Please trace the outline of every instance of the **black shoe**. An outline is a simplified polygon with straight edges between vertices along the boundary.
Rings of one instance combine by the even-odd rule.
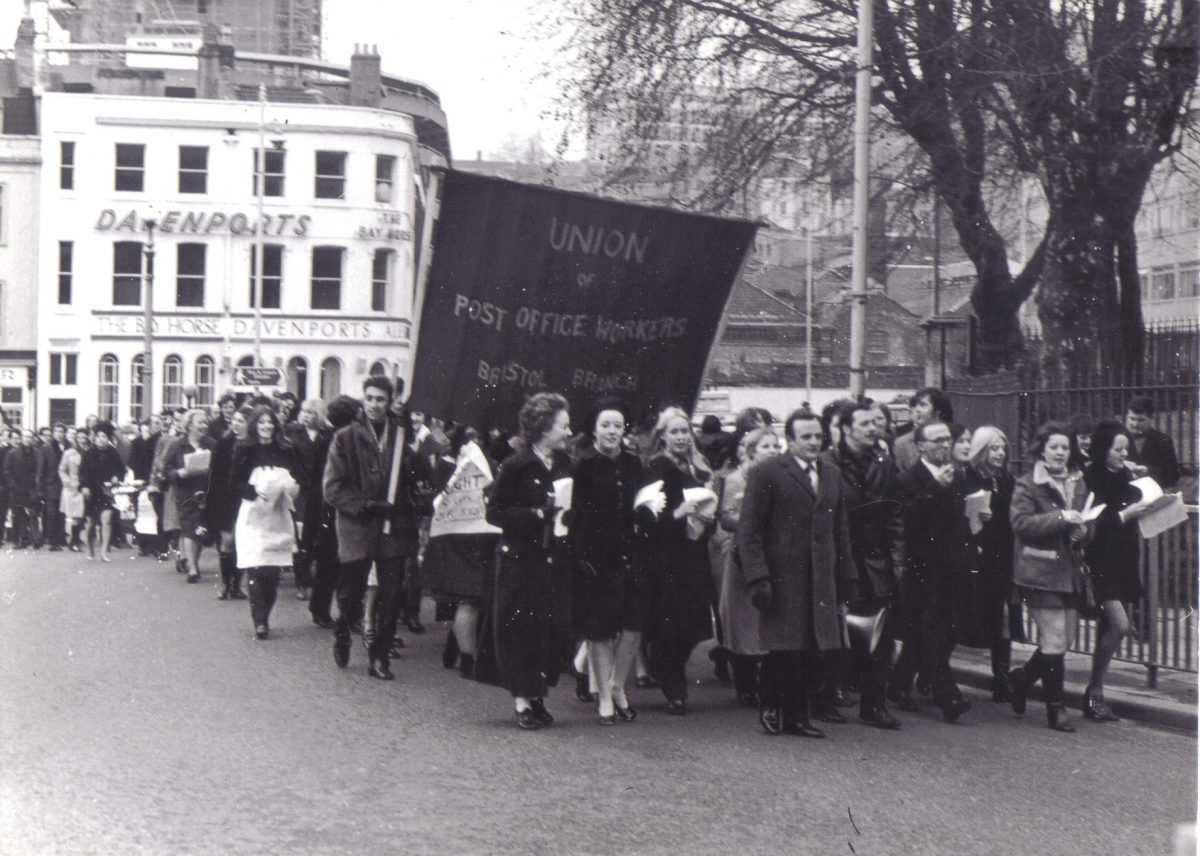
[[[1019,667],[1010,671],[1008,678],[1009,684],[1009,702],[1014,712],[1019,715],[1023,715],[1027,707],[1027,693],[1026,676],[1023,668]]]
[[[230,595],[228,585],[221,585],[218,590],[217,599],[223,601],[227,601]]]
[[[896,688],[889,688],[887,692],[887,698],[899,709],[908,712],[920,712],[920,706],[912,696],[911,691],[903,690]]]
[[[360,640],[363,648],[369,655],[374,645],[375,635],[374,629],[369,630],[364,630]]]
[[[256,625],[255,630],[255,635],[256,639],[263,640],[269,637],[269,628],[265,623]]]
[[[188,561],[182,557],[177,557],[175,564],[175,568],[178,573],[188,573]]]
[[[852,706],[853,702],[842,686],[838,686],[833,693],[833,705],[836,707],[847,707]]]
[[[351,637],[347,634],[335,634],[333,644],[333,655],[335,663],[339,668],[345,668],[349,663],[351,651]]]
[[[589,686],[589,678],[587,674],[583,673],[576,678],[575,695],[580,702],[588,703],[592,703],[593,699]]]
[[[524,730],[530,731],[540,729],[540,724],[531,708],[524,710],[519,710],[515,712],[516,720],[519,727]]]
[[[881,706],[873,710],[866,710],[860,711],[859,718],[862,723],[884,730],[895,730],[901,728],[901,722],[892,716],[884,707]]]
[[[229,596],[230,600],[243,600],[247,599],[247,594],[238,587],[234,587],[230,589]]]
[[[402,639],[397,638],[392,641],[389,651],[389,657],[393,659],[399,659],[402,655],[402,653],[406,646]]]
[[[59,552],[63,550],[62,546],[56,544],[48,547],[48,552]]]
[[[1059,704],[1047,704],[1047,717],[1049,727],[1053,730],[1065,733],[1074,733],[1076,729],[1068,718],[1065,705]]]
[[[633,722],[637,717],[637,712],[631,707],[625,707],[615,706],[615,714],[618,720],[622,722]]]
[[[945,722],[949,723],[953,723],[957,722],[961,715],[969,711],[972,703],[964,698],[958,697],[946,704],[943,708],[943,717]]]
[[[1097,722],[1113,722],[1120,721],[1119,717],[1111,711],[1105,702],[1102,694],[1089,685],[1084,693],[1083,712],[1085,718]]]
[[[838,711],[836,707],[831,706],[827,707],[819,708],[815,715],[818,720],[826,723],[835,724],[846,724],[847,718]]]
[[[731,679],[729,664],[726,658],[719,658],[714,661],[714,674],[717,680],[723,683],[729,683]]]
[[[753,692],[741,692],[737,694],[737,701],[740,706],[751,708],[759,707],[759,699],[757,693]]]
[[[189,584],[195,584],[200,582],[201,577],[199,573],[190,573],[187,575],[186,582]]]
[[[542,698],[535,698],[530,700],[531,709],[536,720],[541,725],[549,725],[554,722],[554,718],[546,708]]]
[[[798,720],[785,720],[783,724],[783,733],[798,736],[816,739],[821,739],[825,737],[824,732],[816,728],[809,722]]]
[[[368,670],[369,676],[380,680],[391,681],[396,678],[390,669],[389,662],[383,659],[376,659],[372,658]]]
[[[418,635],[425,633],[425,628],[418,616],[413,615],[404,619],[404,624],[411,633]]]
[[[783,723],[782,714],[779,708],[775,707],[761,707],[759,714],[759,721],[762,728],[765,733],[771,736],[779,736],[783,731]]]
[[[658,688],[660,685],[659,681],[652,676],[647,674],[648,675],[641,675],[636,677],[636,685],[640,688]]]
[[[666,711],[669,715],[678,716],[682,716],[686,715],[686,702],[683,700],[669,700],[667,704]]]
[[[474,656],[467,654],[462,654],[459,658],[459,667],[461,675],[465,678],[474,678]]]
[[[312,615],[312,623],[318,627],[325,629],[332,629],[335,623],[331,616],[324,616]]]
[[[447,633],[447,638],[442,655],[442,664],[446,669],[450,669],[454,668],[458,660],[460,652],[456,637],[452,631]]]
[[[614,726],[617,722],[617,718],[615,714],[606,716],[602,715],[598,715],[598,724],[601,726]]]

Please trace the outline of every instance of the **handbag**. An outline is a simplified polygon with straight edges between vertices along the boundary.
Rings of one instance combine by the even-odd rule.
[[[1079,614],[1086,619],[1098,619],[1102,613],[1101,605],[1097,597],[1094,577],[1088,564],[1081,558],[1079,567],[1082,580],[1082,593],[1080,597]]]

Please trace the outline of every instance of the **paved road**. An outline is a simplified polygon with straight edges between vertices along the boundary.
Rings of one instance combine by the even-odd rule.
[[[691,713],[683,720],[665,716],[657,693],[636,690],[637,723],[602,729],[565,686],[549,700],[560,722],[536,734],[517,731],[503,692],[466,681],[439,666],[440,630],[413,640],[392,685],[370,680],[359,650],[347,671],[332,666],[327,634],[308,624],[306,611],[285,584],[268,642],[253,641],[246,604],[216,602],[211,585],[189,586],[167,566],[121,553],[112,565],[84,563],[76,555],[0,553],[0,854],[113,853],[567,853],[1038,854],[1160,854],[1170,852],[1175,824],[1195,819],[1197,744],[1190,736],[1130,724],[1081,725],[1075,736],[1052,733],[1034,707],[1023,720],[974,693],[975,709],[954,727],[931,715],[905,715],[902,733],[882,733],[860,725],[830,726],[827,741],[765,737],[697,655]]]

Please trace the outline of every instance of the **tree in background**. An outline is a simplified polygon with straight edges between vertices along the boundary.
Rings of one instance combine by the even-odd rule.
[[[985,370],[1011,365],[1023,354],[1017,310],[1035,288],[1044,337],[1043,366],[1058,373],[1069,364],[1102,359],[1132,368],[1140,363],[1142,329],[1134,221],[1153,168],[1179,150],[1197,75],[1197,0],[875,0],[875,102],[885,137],[889,125],[916,145],[921,157],[907,159],[937,194],[977,275],[971,301],[979,323],[978,366]],[[562,21],[577,33],[568,47],[567,101],[579,109],[591,132],[609,134],[608,171],[618,189],[656,180],[671,188],[672,202],[709,210],[737,212],[746,189],[778,172],[821,183],[845,171],[852,118],[856,6],[852,0],[568,0]],[[1049,211],[1046,230],[1020,272],[1010,273],[1008,244],[994,221],[997,190],[1014,189],[1022,175],[1039,182]],[[904,185],[919,189],[922,177],[905,172]],[[895,158],[875,168],[889,170],[906,159]]]

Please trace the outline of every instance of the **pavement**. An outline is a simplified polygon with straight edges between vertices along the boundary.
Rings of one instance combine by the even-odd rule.
[[[364,853],[679,854],[704,853],[905,856],[1075,856],[1080,853],[1164,854],[1189,836],[1196,811],[1197,740],[1187,733],[1128,720],[1097,726],[1073,712],[1076,734],[1053,733],[1035,708],[1022,718],[969,684],[963,689],[974,707],[955,725],[945,724],[932,706],[899,715],[903,729],[885,733],[856,722],[825,726],[826,740],[765,736],[726,684],[716,681],[702,645],[690,664],[689,715],[668,717],[658,690],[632,690],[637,722],[601,729],[592,706],[575,700],[568,680],[547,698],[556,724],[533,734],[518,731],[504,691],[463,679],[440,665],[444,629],[427,620],[428,633],[412,636],[391,684],[370,679],[358,645],[346,670],[332,665],[329,632],[313,627],[289,580],[282,586],[269,641],[254,641],[246,603],[216,601],[212,555],[202,559],[203,585],[189,585],[168,565],[118,552],[112,564],[86,563],[78,555],[4,552],[0,552],[0,854],[357,854]]]
[[[1159,668],[1154,688],[1149,686],[1149,672],[1146,666],[1138,662],[1113,659],[1106,679],[1104,697],[1109,706],[1118,716],[1144,724],[1193,733],[1197,733],[1198,686],[1196,673]],[[958,647],[952,660],[956,678],[961,685],[991,691],[990,655],[987,650]],[[1065,690],[1068,706],[1079,712],[1082,708],[1084,692],[1090,680],[1091,655],[1069,652],[1065,658]],[[1012,664],[1014,668],[1026,662],[1036,646],[1017,643],[1013,645]],[[1030,692],[1030,699],[1041,701],[1041,685]]]

